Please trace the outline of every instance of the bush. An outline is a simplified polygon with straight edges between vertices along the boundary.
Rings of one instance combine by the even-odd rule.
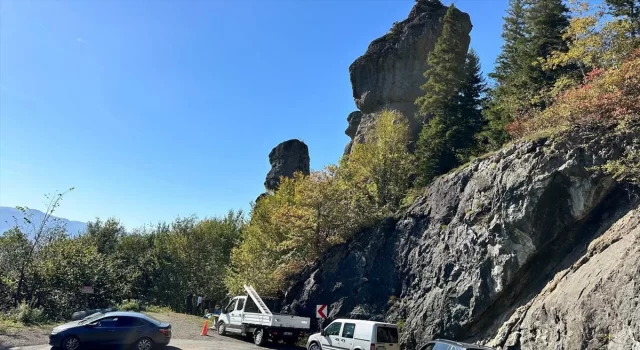
[[[583,124],[591,122],[604,122],[623,119],[629,116],[640,115],[640,67],[640,50],[636,50],[628,60],[618,67],[611,68],[606,70],[597,69],[588,74],[582,85],[568,90],[559,96],[550,107],[527,118],[517,120],[507,126],[508,133],[515,138],[520,138],[530,135],[540,134],[549,130],[560,131],[577,124]]]
[[[160,306],[150,305],[145,308],[145,311],[156,313],[162,313],[164,314],[173,312],[173,311],[170,307],[164,306]]]
[[[47,322],[47,318],[45,314],[42,309],[38,308],[34,308],[26,303],[21,303],[17,308],[11,311],[7,315],[7,320],[28,325],[39,324]]]
[[[144,308],[138,300],[125,300],[118,306],[118,310],[127,311],[133,311],[137,312],[144,311]]]

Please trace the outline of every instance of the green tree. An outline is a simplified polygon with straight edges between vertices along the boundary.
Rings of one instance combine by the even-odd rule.
[[[640,32],[640,0],[605,0],[606,3],[609,9],[610,14],[616,17],[621,17],[628,21],[631,25],[629,34],[632,38],[636,38]]]
[[[415,158],[408,150],[410,139],[409,125],[407,118],[397,111],[384,110],[379,115],[370,139],[366,143],[354,144],[350,155],[341,160],[339,176],[348,183],[350,188],[345,190],[350,191],[355,209],[360,212],[377,211],[382,215],[386,215],[396,210],[411,185],[410,177],[415,173]],[[373,204],[374,208],[364,207],[356,203],[368,203]]]
[[[428,59],[429,68],[425,71],[424,75],[427,80],[420,88],[426,93],[415,101],[419,108],[419,112],[422,116],[429,117],[443,116],[446,112],[461,85],[464,77],[463,70],[466,52],[466,48],[464,44],[460,39],[464,36],[456,22],[455,13],[457,10],[453,4],[448,9],[445,15],[441,20],[442,26],[442,33],[436,42],[434,50],[429,54]]]
[[[478,151],[478,136],[486,123],[482,114],[482,109],[485,103],[485,98],[487,87],[481,71],[480,60],[475,50],[471,49],[467,55],[465,63],[463,84],[459,92],[457,104],[457,119],[455,123],[460,129],[456,136],[456,147],[460,162],[465,162],[474,154]]]
[[[494,72],[490,73],[489,77],[495,81],[496,85],[488,92],[489,100],[483,111],[484,118],[488,121],[483,134],[489,144],[489,148],[498,148],[510,138],[505,129],[506,125],[525,110],[526,102],[531,98],[528,92],[527,81],[525,72],[528,64],[526,28],[525,17],[526,13],[524,0],[510,0],[507,14],[504,18],[502,33],[503,44],[501,52],[497,58]]]
[[[532,98],[528,101],[531,109],[543,109],[550,104],[550,91],[559,77],[577,72],[576,67],[570,66],[544,69],[542,62],[554,52],[566,52],[568,48],[566,39],[564,35],[569,25],[568,9],[562,0],[526,0],[530,4],[526,10],[525,27],[527,34],[527,46],[526,51],[528,55],[526,70],[527,88]]]

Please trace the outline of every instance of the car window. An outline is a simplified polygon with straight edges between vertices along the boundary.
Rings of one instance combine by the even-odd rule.
[[[398,332],[397,328],[393,327],[378,326],[377,328],[376,335],[376,339],[377,343],[398,343]]]
[[[156,326],[160,326],[162,322],[161,321],[154,318],[148,315],[144,315],[143,313],[142,317],[143,317],[148,321],[156,325]],[[143,324],[145,323],[141,320]]]
[[[133,317],[121,317],[119,318],[118,318],[116,323],[116,327],[121,328],[123,328],[136,327],[144,325],[143,321],[137,318]]]
[[[431,343],[432,344],[427,344],[420,349],[422,350],[433,350],[435,346],[435,344]]]
[[[106,318],[101,319],[97,322],[97,326],[100,327],[116,327],[116,323],[118,319],[117,317],[108,317]]]
[[[342,324],[341,322],[334,322],[325,329],[325,332],[327,336],[338,336],[340,333],[340,331]]]
[[[236,310],[242,310],[244,306],[244,299],[239,299],[237,305]]]
[[[354,336],[354,333],[356,325],[353,323],[345,323],[342,332],[342,337],[347,338],[351,338],[351,340]]]
[[[434,346],[434,350],[457,350],[457,347],[453,345],[442,343],[437,343],[435,347]]]

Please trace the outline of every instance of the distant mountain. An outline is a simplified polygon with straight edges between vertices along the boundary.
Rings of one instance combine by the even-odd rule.
[[[18,209],[10,207],[0,207],[0,234],[15,226],[16,221],[20,226],[24,227],[23,213]],[[66,226],[67,233],[72,236],[75,236],[82,232],[87,228],[87,224],[83,222],[73,221],[66,219],[52,216],[49,222],[52,222],[53,219],[60,219]],[[38,223],[42,221],[45,215],[43,212],[33,209],[29,209],[31,214],[33,214],[30,221]]]

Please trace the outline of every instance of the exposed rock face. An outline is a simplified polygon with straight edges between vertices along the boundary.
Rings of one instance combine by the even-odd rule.
[[[615,223],[601,236],[589,243],[585,243],[577,248],[561,265],[570,267],[558,273],[554,277],[536,297],[516,310],[511,317],[500,329],[489,345],[505,348],[538,349],[640,349],[640,211],[637,207]],[[607,225],[612,219],[606,217]]]
[[[406,19],[394,26],[388,34],[373,41],[369,46],[365,54],[354,61],[349,68],[354,100],[358,109],[362,112],[359,119],[349,120],[349,126],[345,133],[355,142],[363,142],[374,124],[380,111],[386,108],[395,109],[404,114],[410,120],[413,133],[417,137],[422,121],[413,117],[417,109],[414,102],[424,92],[419,88],[427,81],[423,74],[428,68],[427,59],[442,31],[440,20],[446,13],[447,8],[439,5],[427,5],[423,2],[417,2]],[[469,34],[472,27],[469,15],[456,10],[456,21],[463,36],[459,40],[468,47],[470,40]],[[351,150],[348,145],[346,150]]]
[[[478,159],[459,171],[437,178],[404,213],[358,233],[349,243],[333,248],[313,267],[304,272],[298,282],[287,292],[285,310],[313,316],[316,304],[330,304],[330,317],[363,317],[403,323],[402,341],[406,349],[415,349],[429,339],[437,337],[490,343],[508,349],[594,349],[606,340],[609,349],[623,349],[613,345],[614,340],[640,347],[640,292],[640,247],[638,243],[638,199],[636,187],[618,183],[610,177],[587,169],[621,157],[627,150],[640,147],[640,122],[635,121],[622,130],[584,125],[559,136],[514,144],[485,159]]]
[[[280,182],[280,177],[292,177],[295,172],[299,171],[306,175],[310,174],[310,161],[308,147],[304,142],[296,139],[292,139],[281,143],[271,150],[269,154],[269,160],[271,165],[271,169],[268,173],[264,185],[267,190],[276,190]]]

